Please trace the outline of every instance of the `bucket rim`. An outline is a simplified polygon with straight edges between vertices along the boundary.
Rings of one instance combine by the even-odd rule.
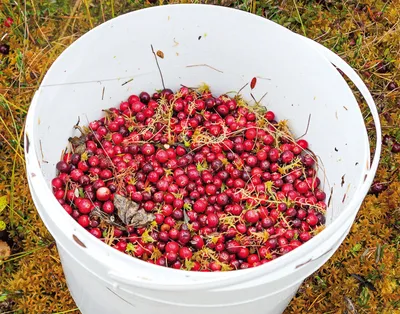
[[[57,207],[57,214],[53,215],[54,220],[62,219],[62,221],[69,220],[69,225],[76,227],[77,223],[66,213],[55,199],[40,169],[36,153],[37,148],[33,140],[29,141],[29,136],[34,136],[34,124],[33,122],[34,112],[39,100],[41,90],[48,80],[48,74],[53,66],[52,65],[46,74],[40,86],[33,99],[27,115],[27,121],[25,129],[25,134],[27,141],[25,141],[25,153],[27,172],[28,177],[36,182],[35,187],[35,192],[39,192],[41,199],[45,199],[53,205]],[[201,273],[201,276],[194,272],[190,273],[192,277],[201,277],[200,280],[213,279],[220,279],[224,277],[239,277],[244,278],[258,274],[278,270],[280,262],[285,262],[289,264],[296,264],[295,259],[300,256],[312,251],[334,232],[339,227],[344,224],[351,215],[351,211],[343,210],[322,232],[291,252],[268,263],[254,268],[239,271],[234,271],[222,273]],[[145,14],[157,10],[165,10],[189,7],[194,10],[199,7],[206,8],[209,10],[219,10],[225,13],[231,13],[249,16],[259,19],[282,31],[290,32],[294,36],[298,36],[291,31],[271,21],[256,15],[236,9],[202,4],[172,4],[170,5],[147,8],[123,14],[100,25],[86,33],[69,46],[66,50],[83,40],[88,36],[102,28],[110,25],[118,19],[123,19],[138,14]],[[182,271],[169,268],[163,268],[156,265],[152,265],[138,259],[132,259],[132,257],[117,251],[87,233],[86,238],[104,247],[101,251],[104,254],[113,254],[116,258],[121,259],[123,255],[134,265],[135,261],[145,264],[152,269],[156,270],[155,273],[162,271],[173,272],[180,272]],[[376,169],[371,168],[366,173],[367,177],[365,181],[356,188],[355,194],[359,196],[351,200],[346,207],[357,207],[365,196],[373,179]],[[60,62],[63,52],[54,63]],[[376,150],[380,153],[380,145],[377,145]],[[370,157],[365,161],[370,164]],[[160,284],[154,281],[153,285]],[[186,291],[189,287],[185,286]]]

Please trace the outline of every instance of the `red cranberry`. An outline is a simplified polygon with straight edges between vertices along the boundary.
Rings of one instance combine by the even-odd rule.
[[[64,161],[59,161],[56,165],[57,170],[58,170],[62,173],[68,173],[70,170],[70,166]]]
[[[294,154],[290,151],[285,151],[280,155],[282,156],[280,156],[283,163],[287,164],[291,163],[294,158]]]
[[[181,247],[179,251],[179,254],[180,258],[185,259],[189,259],[191,258],[193,254],[189,248],[185,247]]]
[[[240,248],[240,244],[236,241],[234,240],[232,240],[226,243],[226,250],[230,253],[236,253],[238,252]]]
[[[300,193],[302,194],[306,193],[309,189],[309,187],[307,183],[303,181],[299,182],[299,183],[295,185],[296,190]]]
[[[156,158],[158,162],[163,163],[167,162],[169,158],[167,152],[163,150],[158,150],[156,154]]]
[[[88,216],[86,215],[81,215],[78,219],[78,223],[83,227],[85,228],[89,226],[90,222],[90,220]]]
[[[113,202],[109,201],[108,201],[104,202],[104,203],[102,207],[103,211],[107,214],[111,214],[110,215],[114,213],[114,206]]]
[[[66,212],[70,215],[72,215],[73,211],[72,207],[70,205],[66,204],[65,204],[63,205],[62,205]]]
[[[258,212],[254,210],[250,210],[246,212],[244,217],[247,222],[252,224],[256,223],[259,219],[260,218]]]
[[[387,85],[389,86],[387,87],[389,91],[392,91],[396,89],[397,87],[398,89],[398,86],[396,82],[391,82]]]
[[[176,252],[168,252],[166,255],[167,261],[169,264],[173,263],[177,261],[178,255]]]
[[[177,240],[179,235],[179,231],[178,230],[173,228],[174,229],[170,229],[169,232],[169,237],[174,240]],[[173,223],[171,227],[173,227],[175,223]],[[173,220],[172,217],[171,219]]]
[[[311,239],[311,237],[310,233],[306,232],[301,232],[299,236],[299,237],[302,242],[306,242]]]
[[[90,213],[93,208],[93,206],[90,200],[86,198],[84,198],[77,204],[79,212],[83,214],[87,214]]]
[[[190,232],[187,230],[182,230],[179,232],[178,239],[179,243],[181,243],[183,245],[187,244],[190,241],[191,237]]]
[[[176,182],[179,187],[185,187],[189,182],[189,178],[185,175],[180,175],[180,176],[176,178]]]
[[[172,241],[167,243],[165,248],[165,252],[170,253],[168,252],[178,253],[180,248],[179,244],[176,242],[175,242]]]
[[[314,166],[315,162],[314,158],[310,155],[307,154],[302,157],[302,161],[303,163],[306,167],[310,167]]]
[[[237,253],[238,258],[242,259],[246,259],[249,255],[249,249],[245,247],[240,247]]]
[[[251,265],[252,265],[259,262],[260,260],[257,254],[250,254],[247,258],[247,262]]]
[[[388,188],[387,187],[387,186],[379,182],[376,182],[372,184],[370,189],[370,193],[377,195],[381,193]]]
[[[219,219],[217,215],[212,213],[211,213],[207,215],[207,223],[208,227],[213,228],[217,227],[219,223]]]
[[[92,228],[90,231],[91,234],[97,238],[101,238],[102,236],[102,234],[99,228]]]
[[[394,142],[392,145],[391,151],[394,153],[399,153],[400,151],[400,143],[398,142]]]
[[[8,55],[10,51],[10,46],[7,44],[0,44],[0,53],[6,55]]]
[[[146,156],[149,156],[155,153],[155,149],[153,145],[148,143],[147,143],[143,145],[141,149],[142,154]]]
[[[13,23],[14,22],[12,18],[11,17],[7,17],[4,22],[4,26],[7,27],[11,27],[11,26]]]
[[[201,199],[197,200],[193,205],[193,210],[198,213],[201,213],[205,211],[207,207],[207,202],[205,200]]]
[[[321,213],[317,213],[316,215],[318,219],[318,223],[322,225],[325,224],[326,220],[325,216]]]
[[[301,139],[297,141],[297,145],[298,145],[303,149],[307,149],[308,147],[308,142],[306,140],[302,139]]]
[[[311,226],[314,226],[318,224],[318,217],[316,215],[312,214],[308,215],[306,219],[307,223]]]
[[[105,187],[100,187],[96,192],[96,198],[101,201],[107,201],[110,197],[111,196],[111,192],[109,188]]]
[[[273,121],[275,118],[275,114],[271,111],[269,111],[265,113],[265,118],[269,121]]]
[[[263,218],[261,222],[262,223],[262,227],[264,228],[268,228],[273,226],[274,225],[274,221],[269,217],[265,217],[267,218]]]
[[[54,190],[58,190],[63,188],[64,184],[64,182],[59,178],[54,178],[52,181],[52,186]]]
[[[275,249],[278,245],[277,239],[275,238],[271,238],[269,239],[268,239],[265,246],[268,248],[273,249]]]

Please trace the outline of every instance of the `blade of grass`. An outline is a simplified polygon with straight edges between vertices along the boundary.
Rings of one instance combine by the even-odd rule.
[[[302,18],[298,9],[297,3],[296,0],[293,0],[294,5],[299,19],[300,20],[301,26],[303,33],[304,36],[307,37],[305,28],[303,22]]]
[[[74,311],[78,311],[80,309],[76,308],[73,308],[75,309],[67,310],[67,311],[52,313],[55,314],[60,314],[69,313]]]
[[[18,137],[18,130],[16,122],[14,118],[14,115],[10,107],[8,105],[7,108],[9,110],[11,117],[13,125],[15,132],[16,137]]]
[[[14,201],[15,181],[15,173],[17,162],[17,155],[15,154],[13,158],[13,164],[11,177],[11,181],[10,183],[11,187],[10,194],[10,214],[9,218],[10,222],[10,225],[13,226],[14,224],[13,216],[15,211],[14,208]],[[23,129],[22,129],[19,136],[18,143],[18,147],[21,147],[21,145],[20,145],[23,134],[24,134]],[[24,161],[23,164],[25,161],[24,159]]]
[[[25,162],[24,158],[19,154],[8,140],[0,133],[0,137],[2,137],[2,138],[7,144],[16,154],[17,155],[18,155],[23,162]]]
[[[23,113],[27,113],[27,110],[23,109],[23,108],[16,105],[7,100],[4,96],[5,95],[0,94],[0,100],[6,104],[6,105],[11,106],[18,110],[22,111]]]
[[[92,19],[90,12],[89,7],[87,0],[84,0],[85,5],[86,9],[86,11],[89,22],[91,29],[93,28],[93,24]]]
[[[100,5],[101,11],[103,22],[105,22],[105,18],[103,4],[103,0],[100,0]]]
[[[61,32],[60,37],[59,35],[59,40],[63,37],[68,27],[73,19],[73,17],[75,14],[82,1],[83,0],[76,0],[75,4],[71,10],[70,17]],[[52,50],[43,68],[47,70],[48,66],[51,62],[56,52],[56,50]],[[41,75],[37,82],[37,88],[38,88],[43,78],[46,73],[46,71],[42,71]]]
[[[11,140],[12,140],[16,142],[17,141],[17,137],[14,136],[12,132],[8,127],[6,122],[5,122],[1,116],[0,115],[0,120],[5,128],[5,129],[9,134],[11,138]],[[15,135],[18,136],[18,135],[19,134]]]
[[[114,7],[114,0],[111,0],[111,8],[112,18],[116,17],[115,16]]]
[[[14,261],[24,257],[32,254],[38,251],[47,247],[48,246],[41,246],[43,247],[38,247],[29,251],[23,252],[21,252],[21,254],[12,258],[6,259],[8,260],[0,261],[0,265],[4,264],[8,262]],[[0,257],[1,259],[1,255]]]

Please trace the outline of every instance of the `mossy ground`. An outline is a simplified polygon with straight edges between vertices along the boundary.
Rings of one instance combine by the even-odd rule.
[[[123,13],[145,7],[168,3],[162,0],[155,5],[143,0],[54,0],[3,0],[0,4],[0,39],[11,47],[9,55],[0,55],[0,198],[0,221],[0,228],[5,224],[5,230],[0,232],[0,239],[8,242],[13,253],[6,261],[0,262],[0,313],[79,313],[66,287],[59,258],[52,238],[43,225],[35,210],[28,191],[23,154],[23,132],[24,120],[33,94],[50,65],[64,49],[81,35],[102,22]],[[392,154],[390,145],[384,145],[381,161],[376,180],[385,184],[389,188],[378,196],[368,195],[364,202],[350,233],[334,256],[317,272],[305,281],[296,297],[290,304],[285,313],[375,313],[391,314],[400,313],[400,264],[399,260],[400,228],[400,174],[397,170],[400,164],[400,154]],[[389,84],[393,82],[400,84],[400,0],[351,0],[345,1],[323,0],[241,0],[233,1],[222,0],[217,2],[261,15],[319,42],[336,52],[355,68],[369,87],[379,108],[384,135],[389,135],[400,142],[400,89],[389,90]],[[372,120],[365,111],[366,123],[373,139]],[[6,17],[11,17],[15,20],[11,28],[4,27],[3,22]]]

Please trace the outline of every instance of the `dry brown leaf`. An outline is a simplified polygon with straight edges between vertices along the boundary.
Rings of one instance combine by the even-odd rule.
[[[139,208],[138,204],[118,194],[115,194],[114,199],[114,205],[118,212],[118,216],[124,224],[132,226],[136,228],[144,227],[155,219],[154,215],[146,212],[143,208]]]
[[[9,246],[6,242],[0,240],[0,261],[5,260],[10,256],[11,252],[11,250]]]
[[[347,310],[350,311],[351,314],[356,314],[358,313],[353,303],[350,298],[349,298],[346,296],[344,296],[345,305]]]

